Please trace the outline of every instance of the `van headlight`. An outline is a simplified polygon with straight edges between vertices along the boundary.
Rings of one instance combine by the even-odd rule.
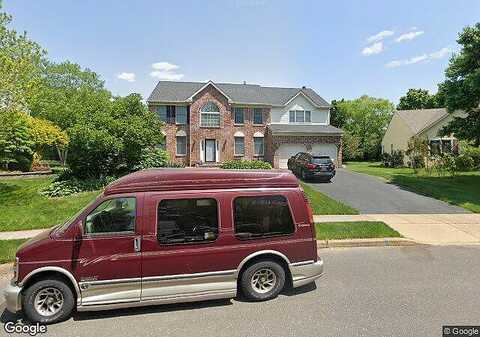
[[[13,265],[13,282],[17,282],[19,269],[19,259],[17,256]]]

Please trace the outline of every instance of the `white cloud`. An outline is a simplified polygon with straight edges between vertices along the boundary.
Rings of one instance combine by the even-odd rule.
[[[383,43],[382,41],[374,43],[371,45],[366,47],[362,50],[362,54],[366,56],[367,56],[380,53],[384,50]]]
[[[450,48],[446,47],[434,52],[430,53],[429,55],[431,59],[440,59],[445,57],[449,55],[452,51]]]
[[[123,72],[117,75],[117,77],[118,79],[125,80],[129,82],[134,82],[135,80],[135,73]]]
[[[177,65],[167,62],[156,62],[158,63],[153,63],[152,66],[153,71],[150,72],[150,76],[157,78],[161,80],[168,80],[173,81],[182,79],[185,75],[177,73],[174,71],[178,69],[181,68]]]
[[[425,63],[435,59],[440,59],[445,57],[449,55],[452,51],[450,48],[446,47],[431,53],[413,57],[408,59],[398,60],[394,60],[386,64],[385,66],[389,68],[393,68],[408,65],[419,63]]]
[[[378,33],[367,38],[367,42],[370,43],[383,40],[385,38],[389,36],[394,35],[394,31],[389,30],[385,30]]]
[[[179,80],[185,76],[182,74],[178,74],[173,72],[165,71],[152,71],[150,74],[150,76],[157,78],[161,80],[170,80],[172,81]]]
[[[424,31],[412,31],[403,34],[394,40],[397,42],[399,42],[411,40],[415,39],[415,38],[424,34]],[[416,28],[415,26],[414,28]]]
[[[158,62],[152,64],[152,68],[156,70],[163,71],[172,71],[180,68],[178,67],[180,66],[166,62]]]

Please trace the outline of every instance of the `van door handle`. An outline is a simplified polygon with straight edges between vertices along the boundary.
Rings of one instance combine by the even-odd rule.
[[[134,251],[136,252],[140,252],[141,248],[141,237],[139,236],[134,238]]]

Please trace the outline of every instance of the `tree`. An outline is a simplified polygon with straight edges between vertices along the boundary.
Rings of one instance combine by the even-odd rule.
[[[69,140],[67,133],[51,122],[44,119],[27,116],[26,119],[31,139],[34,144],[35,153],[39,161],[42,157],[46,147],[54,147],[57,149],[60,159],[64,163],[65,156],[63,149],[64,150],[68,144]]]
[[[363,159],[378,159],[380,152],[380,147],[381,141],[394,110],[393,104],[385,99],[380,99],[367,96],[363,96],[354,100],[347,100],[337,103],[337,109],[340,110],[340,113],[346,116],[343,129],[353,137],[358,137],[358,151],[361,152]]]
[[[457,138],[473,142],[476,146],[480,146],[480,22],[473,26],[465,28],[459,35],[457,42],[462,47],[459,53],[452,57],[445,72],[446,80],[438,87],[444,96],[447,109],[451,113],[457,110],[461,110],[466,113],[466,117],[455,117],[442,131],[443,134],[449,134],[454,133]]]
[[[25,113],[7,111],[0,114],[0,125],[2,126],[0,129],[0,162],[4,168],[11,170],[17,170],[26,171],[30,170],[34,150],[33,152],[34,143],[31,139]]]
[[[428,90],[420,89],[409,89],[406,94],[406,95],[400,98],[400,101],[397,107],[398,110],[405,110],[426,109],[443,107],[442,97],[435,95],[431,95]]]
[[[429,154],[429,148],[427,139],[422,137],[414,136],[409,139],[406,152],[405,153],[409,158],[409,165],[413,168],[415,173],[417,173],[419,168],[421,168],[425,166],[426,161]]]
[[[342,98],[341,100],[332,100],[331,104],[332,106],[330,114],[330,124],[338,128],[343,128],[344,126],[347,122],[347,116],[344,110],[338,108],[339,104],[344,103],[345,99]]]
[[[29,39],[25,33],[19,34],[14,30],[7,28],[12,19],[11,16],[1,11],[2,4],[0,0],[0,113],[13,112],[28,112],[27,102],[38,94],[38,88],[40,81],[40,73],[44,60],[44,52],[39,45]]]

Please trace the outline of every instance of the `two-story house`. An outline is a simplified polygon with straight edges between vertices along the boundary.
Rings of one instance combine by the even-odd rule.
[[[156,112],[165,123],[165,147],[173,161],[181,162],[188,166],[201,165],[214,165],[231,159],[261,159],[272,163],[274,167],[285,168],[290,157],[299,152],[308,152],[328,155],[340,165],[342,161],[341,141],[343,131],[330,125],[330,105],[313,90],[309,88],[281,88],[247,84],[184,82],[160,81],[151,94],[147,101],[150,110]]]

